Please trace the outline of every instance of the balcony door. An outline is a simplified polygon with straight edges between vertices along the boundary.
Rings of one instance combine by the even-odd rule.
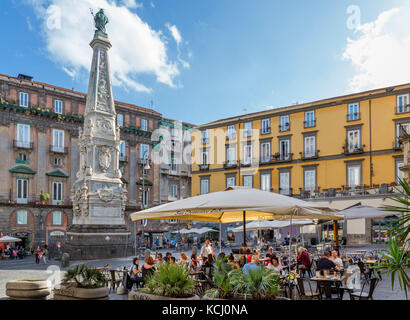
[[[316,148],[316,137],[314,136],[309,136],[304,138],[304,148],[305,146],[304,154],[305,158],[313,157],[315,156]]]
[[[18,147],[29,148],[30,146],[30,125],[26,124],[22,124],[18,123],[17,126],[17,145]]]
[[[290,156],[290,140],[281,140],[279,144],[280,149],[279,152],[280,156],[280,160],[288,160]]]
[[[55,205],[59,204],[62,202],[63,194],[63,186],[62,182],[53,182],[52,185],[52,204]]]
[[[309,170],[305,170],[304,175],[304,187],[305,191],[309,191],[312,192],[315,190],[316,186],[316,171],[315,169],[311,169]]]
[[[60,152],[64,152],[64,131],[62,130],[55,130],[57,129],[53,130],[53,147],[52,145],[53,151]]]
[[[28,179],[17,179],[17,203],[26,204],[28,203]]]
[[[264,162],[268,162],[270,161],[271,153],[271,146],[270,142],[266,142],[261,144],[261,161]]]
[[[361,185],[361,166],[359,165],[352,165],[347,168],[348,180],[347,182],[348,186],[353,188]]]
[[[287,195],[291,193],[290,190],[290,172],[280,172],[279,175],[279,180],[280,192],[278,193],[282,194]]]
[[[347,136],[348,134],[348,152],[353,152],[359,148],[361,147],[360,138],[360,130],[349,130]]]

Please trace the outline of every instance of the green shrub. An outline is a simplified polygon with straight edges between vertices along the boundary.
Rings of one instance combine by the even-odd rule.
[[[173,264],[167,263],[163,263],[158,266],[156,271],[152,275],[148,276],[146,283],[146,287],[143,291],[148,293],[167,297],[184,298],[192,296],[195,288],[195,281],[189,278],[190,270],[184,265]]]
[[[62,284],[70,287],[85,288],[89,289],[96,288],[101,288],[107,286],[108,282],[105,276],[99,270],[95,269],[89,268],[85,265],[81,265],[67,271],[63,279]]]

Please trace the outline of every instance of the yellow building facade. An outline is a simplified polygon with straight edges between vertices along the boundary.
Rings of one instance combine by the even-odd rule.
[[[409,102],[410,84],[396,86],[343,96],[224,119],[199,126],[192,136],[192,195],[223,190],[230,185],[245,186],[310,199],[379,194],[386,193],[398,180],[403,174],[399,169],[403,164],[403,154],[398,143],[398,138],[401,130],[410,128],[410,107]]]

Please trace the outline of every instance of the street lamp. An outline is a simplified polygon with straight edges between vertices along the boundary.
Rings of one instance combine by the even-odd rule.
[[[144,209],[145,207],[145,181],[146,171],[150,170],[149,159],[145,156],[148,154],[148,150],[147,150],[143,153],[141,161],[142,175],[142,190],[141,205],[141,209]],[[145,246],[144,224],[144,221],[141,221],[142,227],[142,238]],[[136,238],[135,241],[136,243]]]

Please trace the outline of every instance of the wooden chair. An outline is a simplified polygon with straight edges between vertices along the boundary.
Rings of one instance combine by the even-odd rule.
[[[369,290],[368,292],[363,289],[367,286],[368,282],[364,282],[364,283],[360,292],[349,291],[350,299],[353,300],[357,300],[355,299],[362,300],[373,300],[373,294],[375,289],[377,285],[380,280],[379,278],[372,278],[371,280],[370,278]]]
[[[321,300],[321,296],[319,292],[313,290],[309,279],[305,278],[298,277],[297,280],[297,288],[299,296],[302,299],[312,299],[316,298],[319,300]],[[304,286],[305,283],[308,283],[309,287],[309,290],[307,291]]]
[[[322,298],[323,300],[323,294],[325,299],[326,300],[340,300],[341,298],[339,293],[334,293],[334,288],[331,281],[318,281],[319,291],[320,295]]]

